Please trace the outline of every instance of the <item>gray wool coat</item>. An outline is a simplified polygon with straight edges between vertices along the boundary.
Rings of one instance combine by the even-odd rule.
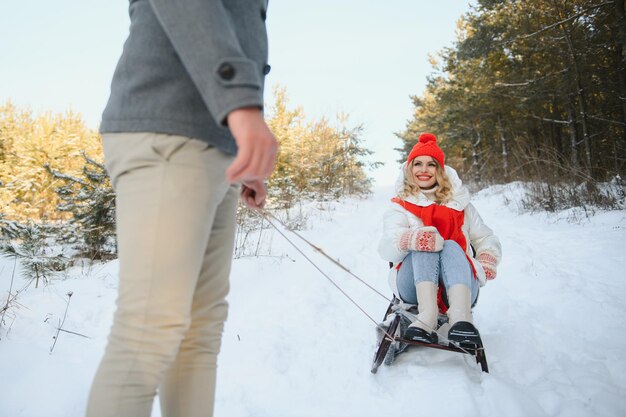
[[[236,154],[236,144],[224,122],[228,113],[238,108],[252,106],[263,108],[264,77],[270,71],[267,63],[268,47],[265,23],[267,0],[130,0],[130,31],[113,77],[110,97],[102,116],[100,133],[129,132],[152,132],[181,135],[203,140],[229,154]]]

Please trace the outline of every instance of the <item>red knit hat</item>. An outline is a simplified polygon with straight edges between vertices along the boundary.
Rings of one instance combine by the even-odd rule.
[[[409,155],[407,160],[407,164],[410,164],[412,160],[419,156],[424,156],[424,155],[433,157],[439,164],[442,168],[444,167],[445,157],[444,152],[437,145],[437,139],[435,135],[431,133],[422,133],[419,137],[418,142],[412,149]]]

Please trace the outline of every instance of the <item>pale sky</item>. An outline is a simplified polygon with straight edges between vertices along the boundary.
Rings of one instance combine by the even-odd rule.
[[[317,118],[325,115],[332,120],[339,111],[349,113],[352,125],[363,123],[365,146],[375,152],[374,159],[387,165],[371,174],[379,185],[393,183],[397,172],[396,159],[400,156],[393,149],[401,144],[393,133],[403,130],[413,111],[409,95],[421,94],[432,71],[427,56],[454,45],[457,18],[469,10],[469,0],[391,0],[384,2],[377,0],[270,0],[267,16],[271,71],[266,80],[265,102],[272,102],[272,86],[279,84],[287,88],[291,106],[302,106],[307,115]],[[13,1],[0,1],[0,104],[9,99],[16,105],[29,108],[36,112],[47,111],[62,112],[70,108],[83,114],[88,127],[97,128],[109,93],[110,81],[128,31],[128,2],[123,0],[47,0]]]

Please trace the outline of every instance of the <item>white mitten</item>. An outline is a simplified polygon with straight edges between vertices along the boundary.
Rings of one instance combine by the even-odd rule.
[[[497,258],[487,252],[483,252],[478,255],[477,259],[483,267],[487,279],[490,280],[494,279],[497,275],[497,268],[496,270],[497,262]]]
[[[399,248],[404,251],[415,251],[438,252],[443,249],[444,240],[435,227],[429,226],[424,226],[426,227],[412,228],[403,233],[400,238],[399,244]]]

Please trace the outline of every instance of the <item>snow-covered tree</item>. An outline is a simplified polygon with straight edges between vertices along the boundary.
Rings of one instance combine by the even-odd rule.
[[[13,222],[9,223],[11,241],[5,241],[0,248],[0,255],[18,258],[23,268],[23,273],[26,279],[34,281],[37,288],[40,283],[47,284],[53,276],[67,269],[72,261],[64,254],[62,246],[56,245],[56,237],[59,233],[60,225],[43,222],[37,223],[30,221],[25,223]]]
[[[49,175],[45,167],[48,166],[55,170],[71,175],[79,175],[85,162],[80,155],[84,152],[93,157],[98,157],[102,154],[99,134],[95,131],[87,128],[79,114],[71,111],[61,114],[46,113],[34,116],[31,111],[18,108],[8,102],[0,107],[0,185],[0,202],[3,212],[8,218],[21,221],[46,219],[54,220],[67,218],[67,214],[56,210],[58,199],[55,189],[55,178]]]
[[[82,156],[85,162],[80,176],[75,176],[59,172],[47,166],[48,172],[63,185],[56,188],[59,202],[57,207],[58,211],[72,214],[65,224],[64,233],[59,237],[62,243],[74,245],[79,251],[79,255],[92,260],[111,259],[115,257],[116,253],[115,224],[115,195],[103,164],[89,157],[84,152]]]

